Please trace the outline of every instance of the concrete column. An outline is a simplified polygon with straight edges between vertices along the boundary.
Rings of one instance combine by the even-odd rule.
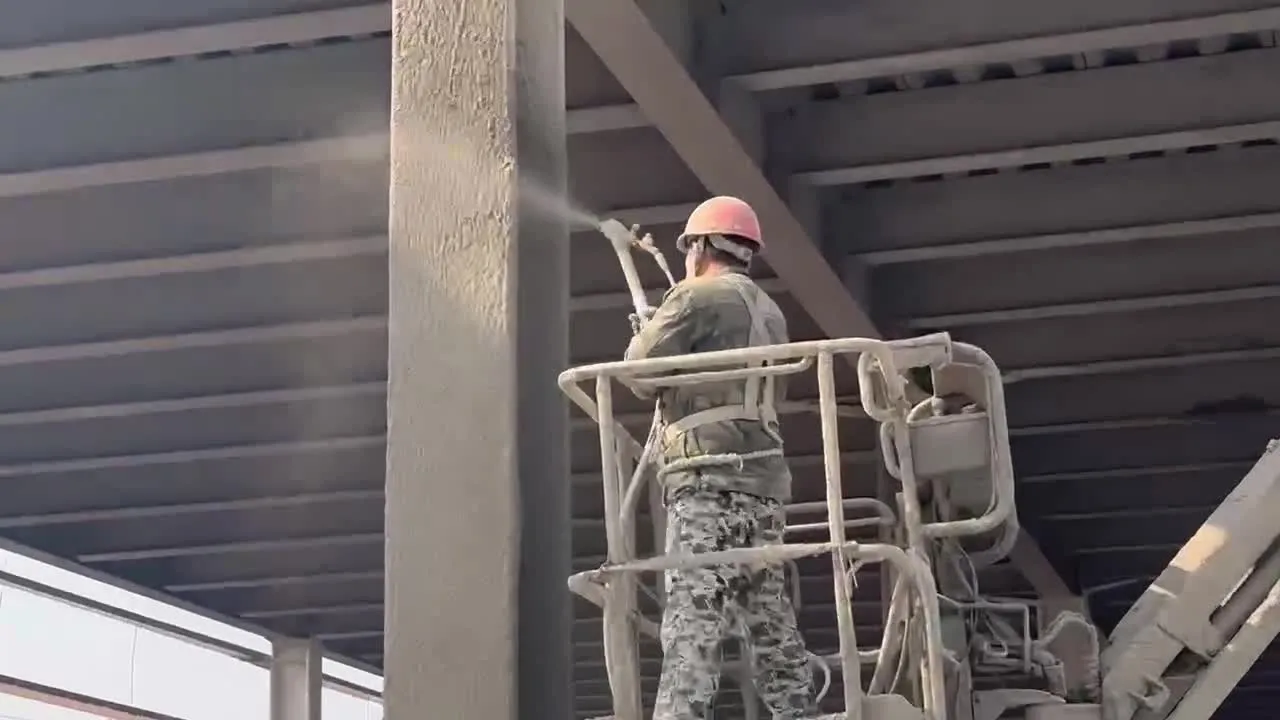
[[[319,643],[313,640],[281,639],[273,642],[273,653],[270,671],[270,720],[321,720],[322,680],[322,651]]]
[[[554,382],[568,362],[568,232],[565,220],[546,199],[560,195],[566,182],[563,0],[393,0],[393,43],[389,287],[389,357],[386,546],[385,718],[415,720],[423,717],[539,720],[571,718],[571,604],[565,581],[570,569],[568,410]]]

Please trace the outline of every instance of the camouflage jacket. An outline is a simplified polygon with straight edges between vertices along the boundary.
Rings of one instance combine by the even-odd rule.
[[[736,273],[688,279],[669,290],[655,314],[633,338],[626,352],[626,359],[633,360],[789,342],[785,318],[775,302],[747,276]],[[661,440],[662,464],[706,455],[743,454],[781,448],[775,421],[771,430],[762,420],[728,419],[682,428],[678,422],[700,411],[726,406],[742,406],[748,399],[746,382],[740,380],[664,389],[660,397],[665,425]],[[669,473],[663,481],[668,491],[691,486],[740,491],[785,502],[791,495],[791,474],[781,453],[745,461],[741,470],[727,464]],[[785,382],[780,378],[772,381],[774,406],[785,398]]]

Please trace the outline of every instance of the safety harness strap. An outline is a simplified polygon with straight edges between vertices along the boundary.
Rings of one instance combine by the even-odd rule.
[[[667,428],[667,433],[680,434],[706,424],[736,420],[760,421],[770,428],[776,426],[777,418],[775,403],[775,378],[771,376],[766,377],[754,376],[745,380],[744,401],[741,405],[730,405],[710,408],[693,413],[669,424]],[[752,322],[747,346],[759,346],[768,344],[770,340],[764,318],[765,301],[767,296],[760,292],[752,292],[749,278],[741,275],[730,275],[732,284],[746,305]],[[749,367],[764,367],[768,362],[757,361],[746,364]]]

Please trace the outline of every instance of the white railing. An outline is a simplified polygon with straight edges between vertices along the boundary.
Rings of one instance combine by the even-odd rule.
[[[658,624],[636,612],[637,573],[724,564],[783,563],[823,554],[831,554],[846,718],[862,720],[864,693],[889,693],[900,658],[918,668],[924,690],[920,704],[928,720],[946,720],[938,596],[929,560],[930,539],[999,533],[994,554],[1007,552],[1008,538],[1016,536],[1012,472],[999,371],[984,352],[941,333],[912,339],[892,341],[848,338],[729,350],[663,358],[594,364],[568,370],[558,378],[562,391],[599,426],[608,556],[605,566],[571,576],[570,589],[603,609],[605,659],[617,720],[641,720],[637,631],[657,638]],[[793,513],[825,509],[829,541],[637,559],[635,548],[636,507],[646,483],[655,481],[650,464],[656,432],[642,446],[614,417],[614,383],[646,395],[670,387],[745,379],[752,376],[801,374],[816,366],[826,487],[825,506],[789,505]],[[975,366],[986,379],[985,415],[993,495],[987,512],[970,519],[923,522],[914,466],[919,457],[912,449],[922,405],[909,402],[904,372],[915,367],[939,368],[955,363]],[[902,483],[899,520],[886,504],[872,498],[844,499],[834,367],[836,357],[856,363],[862,409],[869,418],[881,424],[883,454],[890,473]],[[858,650],[851,602],[850,562],[887,562],[894,566],[896,581],[881,648]],[[904,536],[905,547],[884,543],[868,544],[847,540],[847,528],[870,525],[896,524]],[[925,632],[923,648],[902,635],[901,628],[907,618],[919,621]],[[877,664],[869,689],[862,688],[861,663]],[[873,510],[875,517],[846,520],[845,510]],[[813,530],[820,526],[811,523],[788,530]],[[594,398],[582,387],[594,381]],[[924,458],[936,468],[939,458]]]

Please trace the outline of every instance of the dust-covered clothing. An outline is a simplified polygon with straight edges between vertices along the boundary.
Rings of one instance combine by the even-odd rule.
[[[664,389],[661,394],[665,429],[661,439],[662,465],[699,456],[777,451],[775,455],[746,459],[740,472],[683,470],[664,475],[666,492],[713,481],[720,489],[740,491],[785,502],[791,498],[791,474],[783,456],[772,408],[785,398],[785,384],[781,377],[745,382],[741,380]],[[786,343],[788,339],[785,317],[774,301],[745,274],[729,273],[687,279],[669,290],[655,314],[632,339],[625,358],[631,360]],[[752,420],[749,413],[731,412],[741,407],[766,409]],[[718,421],[706,422],[707,413],[728,408]]]
[[[666,553],[700,553],[781,543],[785,526],[784,502],[791,498],[791,475],[783,454],[775,408],[786,395],[781,378],[754,378],[663,389],[660,398],[664,425],[661,440],[661,470],[667,514]],[[719,685],[722,647],[727,638],[740,637],[754,660],[756,690],[778,719],[801,718],[808,713],[813,693],[811,671],[786,586],[783,565],[719,566],[666,572],[667,599],[661,631],[664,659],[654,720],[706,720]],[[657,310],[634,337],[625,356],[631,360],[788,343],[785,319],[775,302],[743,273],[727,273],[687,279],[670,290]],[[690,466],[715,459],[719,464]],[[742,464],[722,460],[737,456]]]
[[[741,637],[752,650],[756,691],[777,719],[805,718],[812,710],[813,676],[786,586],[784,565],[720,566],[666,571],[667,601],[660,633],[664,660],[655,706],[654,720],[707,720],[719,685],[723,641],[730,637]],[[707,488],[687,487],[676,490],[668,497],[666,553],[701,553],[782,543],[785,522],[784,509],[778,501],[744,493]]]

